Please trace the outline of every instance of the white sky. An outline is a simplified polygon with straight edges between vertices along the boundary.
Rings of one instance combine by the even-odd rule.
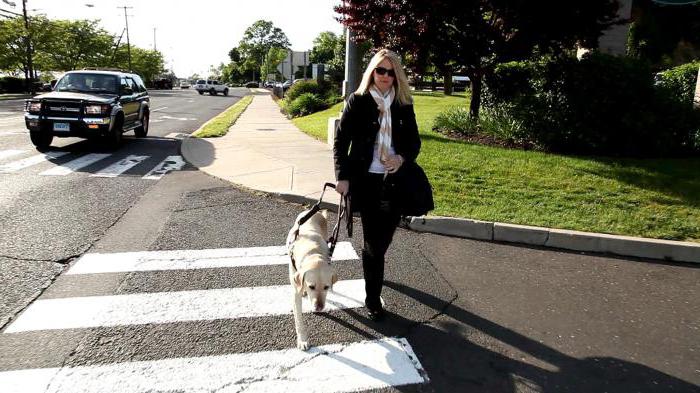
[[[153,48],[153,28],[156,27],[156,46],[164,55],[167,68],[172,68],[178,77],[186,77],[196,72],[202,75],[208,74],[209,66],[228,61],[228,50],[238,45],[246,28],[259,19],[271,21],[285,32],[295,51],[311,50],[314,38],[322,31],[332,31],[338,34],[342,33],[342,25],[336,21],[333,6],[341,2],[337,0],[199,0],[192,1],[166,0],[28,0],[28,9],[38,9],[29,14],[42,13],[53,19],[100,19],[102,28],[118,36],[124,28],[124,10],[116,8],[123,5],[134,7],[128,10],[130,44],[149,49]],[[17,5],[13,10],[21,12],[21,0],[13,0]],[[6,9],[13,9],[1,2],[1,6]],[[84,5],[93,3],[94,7],[88,7]],[[126,34],[121,42],[126,43]]]

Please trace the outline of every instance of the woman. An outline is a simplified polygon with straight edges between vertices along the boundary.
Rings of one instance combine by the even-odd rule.
[[[348,97],[334,141],[334,156],[337,185],[336,190],[342,194],[350,193],[352,200],[352,209],[360,212],[364,238],[362,260],[366,290],[365,304],[370,320],[381,320],[385,313],[380,300],[384,273],[384,256],[391,242],[402,213],[400,208],[402,196],[395,192],[399,172],[401,168],[415,161],[420,149],[420,141],[409,86],[398,55],[390,50],[382,49],[375,54],[364,73],[358,89]]]

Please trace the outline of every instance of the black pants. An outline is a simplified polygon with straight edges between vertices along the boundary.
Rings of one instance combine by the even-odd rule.
[[[368,309],[377,310],[381,308],[380,298],[384,277],[384,257],[387,250],[392,241],[393,235],[400,219],[396,204],[396,197],[392,191],[391,182],[391,174],[385,181],[382,174],[369,174],[363,185],[362,207],[360,213],[363,230],[364,242],[362,253],[362,260],[365,283],[366,295],[365,304]]]

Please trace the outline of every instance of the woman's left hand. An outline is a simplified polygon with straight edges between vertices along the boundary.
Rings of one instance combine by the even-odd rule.
[[[401,166],[404,162],[403,156],[399,155],[391,155],[384,164],[385,167],[387,171],[391,174],[396,173]]]

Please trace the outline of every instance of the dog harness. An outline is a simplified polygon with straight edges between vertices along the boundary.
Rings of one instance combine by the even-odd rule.
[[[339,236],[340,224],[343,218],[345,218],[348,237],[352,237],[353,225],[353,221],[350,215],[350,200],[349,195],[342,195],[340,200],[336,223],[330,237],[327,241],[329,249],[329,261],[332,256]],[[297,221],[295,230],[290,235],[287,240],[287,248],[294,270],[297,270],[296,264],[291,249],[294,242],[297,238],[299,233],[299,228],[315,214],[320,211],[323,197],[327,187],[335,189],[337,187],[332,183],[325,183],[320,197],[317,203],[313,205],[309,211]]]

